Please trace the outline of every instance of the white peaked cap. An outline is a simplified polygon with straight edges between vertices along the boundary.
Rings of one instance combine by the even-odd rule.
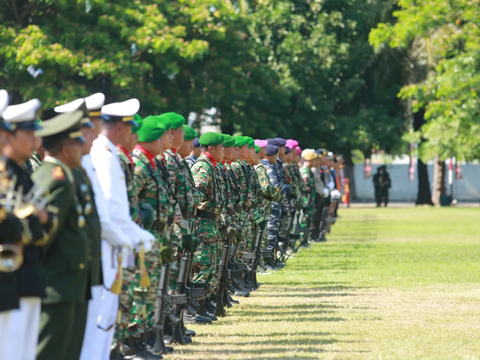
[[[104,115],[118,117],[127,117],[135,115],[139,111],[140,103],[138,99],[133,98],[129,100],[122,102],[108,104],[103,106],[101,111],[103,116]]]
[[[21,104],[8,106],[3,114],[4,120],[11,123],[18,123],[36,120],[37,116],[37,112],[41,106],[41,102],[37,99],[33,99],[29,101]]]
[[[55,107],[54,110],[57,113],[65,113],[74,111],[80,108],[85,101],[82,97],[71,102]]]
[[[105,100],[105,96],[104,94],[99,92],[85,98],[86,105],[88,110],[99,110],[104,106]]]
[[[7,91],[3,89],[1,89],[0,92],[0,116],[2,116],[2,115],[6,109],[9,103],[9,96]]]

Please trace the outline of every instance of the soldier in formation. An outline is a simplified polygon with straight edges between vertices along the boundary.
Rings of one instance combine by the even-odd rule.
[[[327,211],[337,198],[334,165],[329,164],[327,150],[300,149],[296,140],[276,138],[266,140],[208,132],[199,136],[180,114],[168,113],[141,118],[138,114],[140,103],[135,99],[105,105],[105,96],[99,93],[56,107],[56,117],[41,121],[36,117],[41,105],[37,99],[21,104],[8,106],[8,93],[2,89],[0,96],[0,286],[4,295],[0,301],[0,359],[158,359],[174,350],[170,345],[190,343],[196,334],[187,328],[188,324],[209,324],[226,314],[226,309],[239,302],[237,297],[248,297],[259,285],[256,279],[256,272],[281,268],[292,253],[313,241],[322,241],[335,213]],[[2,252],[13,254],[10,261],[3,261]]]

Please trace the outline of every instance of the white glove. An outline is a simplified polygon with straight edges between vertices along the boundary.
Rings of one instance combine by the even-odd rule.
[[[335,185],[333,181],[332,181],[328,183],[328,187],[331,191],[332,190],[335,188]]]
[[[145,252],[147,252],[151,251],[155,240],[155,237],[150,233],[146,231],[145,230],[145,235],[140,241],[140,243],[143,243],[144,248]]]
[[[105,237],[105,239],[112,247],[117,248],[125,248],[129,250],[130,251],[133,249],[133,245],[131,241],[125,236],[123,234],[119,235],[118,234],[114,236],[109,236]]]
[[[336,189],[335,189],[331,192],[331,196],[333,200],[337,200],[341,198],[341,193]]]
[[[323,193],[323,197],[326,198],[329,196],[329,192],[327,188],[324,188]]]

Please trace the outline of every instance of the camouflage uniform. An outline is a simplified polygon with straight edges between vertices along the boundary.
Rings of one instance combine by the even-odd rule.
[[[302,228],[309,228],[313,214],[314,209],[315,205],[315,198],[316,194],[315,187],[315,179],[313,171],[307,166],[303,165],[300,169],[300,173],[302,177],[302,182],[305,186],[305,192],[306,196],[305,200],[305,206],[303,210],[304,214]]]
[[[199,216],[197,219],[196,229],[197,237],[200,243],[194,257],[194,274],[193,278],[195,282],[205,281],[210,286],[207,290],[207,295],[213,293],[218,285],[217,280],[218,267],[219,263],[218,254],[218,249],[221,242],[221,236],[216,222]],[[198,191],[200,196],[200,200],[198,208],[199,212],[203,211],[220,216],[223,207],[221,193],[222,189],[219,180],[216,175],[215,164],[207,155],[202,154],[192,168],[192,174],[195,182],[195,186]]]
[[[149,326],[153,326],[153,314],[160,272],[161,259],[160,258],[160,248],[164,241],[168,241],[168,237],[171,227],[169,224],[169,217],[173,217],[173,210],[169,203],[167,193],[167,187],[162,175],[161,169],[154,163],[152,164],[146,155],[137,147],[134,151],[134,170],[135,192],[140,203],[144,202],[148,204],[153,208],[154,214],[154,220],[152,229],[149,229],[156,238],[152,250],[145,254],[145,264],[151,280],[151,285],[149,289],[135,288],[136,294],[134,308],[134,312],[137,318],[141,315],[141,312],[146,311]],[[140,272],[137,271],[135,280],[139,282]]]
[[[188,220],[192,218],[194,213],[194,203],[193,194],[187,179],[188,175],[187,170],[182,163],[178,154],[170,149],[165,152],[164,161],[168,176],[169,183],[170,195],[177,204],[173,229],[172,244],[175,250],[175,253],[170,268],[169,286],[171,291],[177,290],[177,283],[181,261],[183,254],[183,250],[180,245],[182,236],[191,234],[190,225]]]
[[[233,170],[231,163],[225,162],[225,166],[230,186],[232,207],[233,207],[234,213],[232,217],[232,226],[237,232],[240,227],[240,217],[242,210],[242,201],[240,184]]]
[[[122,291],[120,295],[120,302],[122,310],[121,326],[117,327],[115,337],[117,339],[124,339],[130,336],[136,336],[139,332],[139,328],[134,324],[139,323],[137,307],[136,305],[140,297],[139,291],[141,291],[139,284],[136,268],[132,266],[123,269],[123,278]],[[124,175],[126,183],[131,219],[140,225],[141,221],[138,199],[136,195],[134,177],[134,166],[133,159],[119,145],[117,152]]]
[[[262,216],[266,219],[268,219],[270,212],[271,201],[276,194],[278,190],[272,184],[266,170],[265,166],[262,164],[257,164],[255,168],[264,200],[261,205]]]

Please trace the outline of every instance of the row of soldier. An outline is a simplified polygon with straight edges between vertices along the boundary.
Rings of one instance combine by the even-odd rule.
[[[249,137],[206,133],[199,137],[180,114],[167,113],[142,119],[137,115],[140,105],[137,99],[104,105],[105,96],[100,93],[56,107],[57,117],[42,121],[36,120],[41,103],[36,99],[22,104],[8,106],[8,93],[2,90],[0,94],[1,141],[3,148],[1,167],[0,258],[0,290],[0,359],[109,359],[159,359],[174,349],[168,345],[189,343],[195,332],[184,327],[187,323],[208,324],[226,313],[225,309],[238,302],[233,297],[248,297],[258,286],[256,273],[282,267],[291,253],[313,241],[325,241],[325,235],[334,221],[340,195],[336,161],[323,150],[301,150],[295,140],[274,139],[256,140]]]

